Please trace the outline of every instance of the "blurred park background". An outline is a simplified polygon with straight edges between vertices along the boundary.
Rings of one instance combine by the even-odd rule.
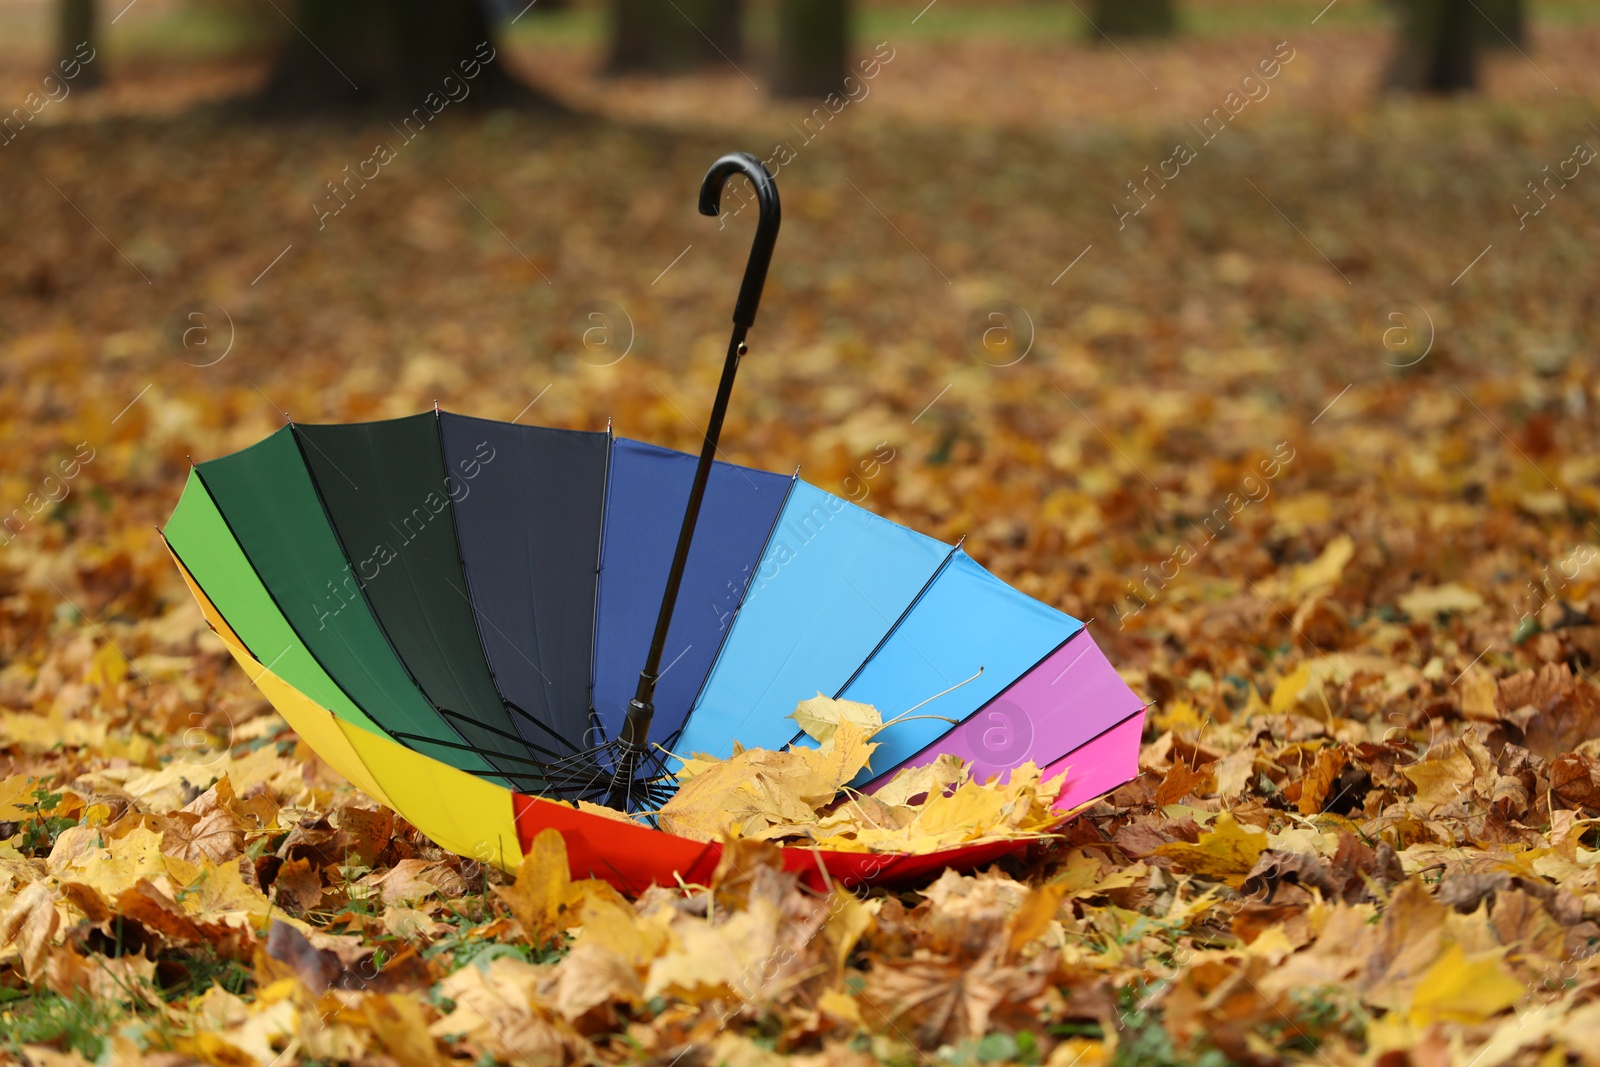
[[[717,154],[742,147],[776,169],[787,217],[722,446],[732,460],[788,470],[967,549],[1023,589],[1087,619],[1148,695],[1231,703],[1286,656],[1356,648],[1456,671],[1484,646],[1503,670],[1557,658],[1592,671],[1583,642],[1528,642],[1538,628],[1571,635],[1592,581],[1573,554],[1598,538],[1593,369],[1600,9],[1579,0],[1177,0],[1175,4],[1079,0],[540,0],[536,5],[304,0],[0,0],[0,436],[4,465],[7,700],[36,700],[40,663],[82,661],[103,638],[137,660],[166,646],[146,629],[168,615],[199,623],[152,529],[175,503],[189,462],[242,447],[282,424],[390,417],[440,406],[485,417],[594,428],[693,449],[709,403],[754,213],[713,221],[695,213],[697,183]],[[1476,630],[1415,634],[1393,625],[1407,591],[1455,584],[1470,591]],[[132,698],[171,709],[258,700],[226,671],[213,686]],[[59,461],[93,453],[65,483]],[[1287,576],[1321,558],[1318,582]]]

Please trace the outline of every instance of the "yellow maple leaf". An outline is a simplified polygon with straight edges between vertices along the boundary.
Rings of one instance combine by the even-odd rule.
[[[1200,730],[1205,721],[1190,701],[1180,699],[1157,708],[1151,716],[1151,723],[1157,731],[1164,732],[1169,730],[1178,733]]]
[[[1095,896],[1113,889],[1127,888],[1148,878],[1148,868],[1141,861],[1125,866],[1113,867],[1097,853],[1083,849],[1076,849],[1068,854],[1065,866],[1056,881],[1062,884],[1068,896]]]
[[[917,816],[901,832],[882,835],[876,846],[887,850],[921,852],[963,843],[1037,836],[1059,821],[1060,815],[1052,809],[1053,800],[1059,793],[1062,778],[1041,782],[1039,769],[1030,762],[1013,769],[1008,784],[966,782],[949,795],[929,796]]]
[[[822,931],[825,941],[829,945],[836,976],[842,976],[847,961],[856,944],[871,926],[877,909],[882,902],[864,903],[852,893],[835,886],[830,895],[830,912]]]
[[[1235,885],[1252,869],[1269,842],[1265,831],[1244,828],[1230,812],[1218,814],[1210,830],[1201,834],[1196,843],[1172,842],[1156,848],[1155,854],[1170,857],[1181,863],[1190,872],[1201,876],[1222,880]]]
[[[1445,756],[1421,761],[1401,768],[1401,772],[1417,786],[1416,801],[1430,808],[1449,803],[1465,793],[1469,795],[1475,775],[1475,766],[1467,753],[1459,746],[1453,746]]]
[[[1313,684],[1311,666],[1308,661],[1302,663],[1278,682],[1273,691],[1270,701],[1270,711],[1274,714],[1281,714],[1291,709],[1301,701]]]
[[[514,884],[507,887],[495,887],[494,892],[507,904],[533,943],[542,944],[559,939],[567,928],[576,924],[579,905],[592,895],[620,899],[609,884],[595,880],[572,881],[564,837],[555,828],[547,828],[537,835],[519,867]]]
[[[1013,769],[1006,784],[972,782],[962,762],[950,756],[898,772],[873,796],[844,789],[866,766],[875,747],[864,728],[847,719],[836,723],[827,741],[814,748],[797,746],[781,752],[742,750],[725,762],[698,758],[694,774],[656,814],[663,830],[701,840],[715,840],[731,834],[761,840],[796,838],[815,847],[837,851],[924,852],[960,843],[1038,837],[1060,822],[1063,816],[1052,808],[1065,776],[1043,781],[1038,767],[1030,762]]]
[[[1316,560],[1296,566],[1290,573],[1285,593],[1290,600],[1298,601],[1317,591],[1326,589],[1336,584],[1342,575],[1344,569],[1354,554],[1353,540],[1347,535],[1341,534],[1331,540]]]
[[[103,847],[89,847],[75,855],[63,865],[51,864],[53,872],[63,879],[82,883],[97,890],[108,899],[113,899],[145,877],[153,881],[165,875],[176,888],[186,887],[200,875],[202,868],[187,861],[162,853],[162,835],[141,824],[123,836],[105,841]],[[98,828],[83,828],[99,834]]]
[[[269,921],[283,921],[304,929],[304,925],[274,909],[274,903],[257,888],[245,882],[238,862],[214,863],[206,859],[199,867],[199,872],[187,885],[187,892],[180,895],[180,903],[188,914],[214,921],[234,920],[261,930]],[[168,856],[169,863],[184,862]]]
[[[936,847],[940,844],[959,842],[977,837],[1001,819],[1003,808],[1010,798],[1006,794],[1008,790],[988,789],[967,781],[952,794],[930,797],[919,815],[907,828],[907,835]]]
[[[555,829],[546,829],[538,834],[520,865],[513,886],[495,888],[496,894],[507,904],[530,938],[537,943],[547,942],[559,936],[572,921],[567,912],[571,878],[564,838]]]
[[[178,1050],[195,1056],[202,1061],[215,1067],[256,1067],[261,1060],[219,1034],[206,1030],[200,1030],[191,1037],[183,1038],[177,1042]],[[272,1050],[267,1045],[266,1050],[269,1056]]]
[[[854,997],[842,990],[828,989],[818,998],[817,1007],[825,1015],[853,1023],[859,1027],[865,1024],[858,1004]]]
[[[0,821],[19,822],[31,816],[35,803],[34,793],[45,787],[45,783],[36,776],[19,774],[10,776],[0,781]]]
[[[366,1021],[382,1046],[403,1067],[443,1067],[452,1062],[441,1054],[429,1030],[423,1007],[415,996],[407,994],[373,994],[365,998],[363,1005]]]
[[[1452,943],[1419,979],[1409,1010],[1410,1021],[1419,1028],[1437,1022],[1480,1023],[1517,1003],[1528,991],[1506,971],[1497,952],[1476,955],[1469,960],[1460,944]]]
[[[94,655],[86,679],[89,684],[105,689],[113,689],[126,678],[129,670],[129,662],[114,645],[107,643],[100,646]]]
[[[837,724],[816,750],[821,761],[817,765],[829,779],[835,780],[834,792],[870,766],[870,757],[878,745],[869,741],[871,730],[859,726],[851,720]]]
[[[967,779],[968,774],[960,759],[950,754],[940,754],[934,760],[916,767],[907,768],[898,773],[872,795],[876,801],[891,806],[902,805],[919,796],[941,795]]]
[[[1055,917],[1062,902],[1071,887],[1067,880],[1058,880],[1031,889],[1008,923],[1007,955],[1013,955],[1029,942],[1044,934]]]
[[[744,836],[761,837],[775,827],[787,832],[816,822],[819,811],[833,803],[841,787],[864,769],[876,745],[866,740],[866,731],[850,722],[840,722],[829,739],[817,748],[798,746],[779,752],[759,749],[741,750],[726,761],[697,760],[698,770],[658,812],[658,824],[666,831],[700,840],[715,840],[738,828]]]
[[[1472,664],[1459,678],[1462,714],[1469,719],[1484,721],[1496,721],[1500,716],[1496,701],[1498,683],[1491,672],[1478,664]]]
[[[578,944],[599,947],[623,959],[633,967],[642,968],[667,949],[670,939],[666,927],[673,914],[671,909],[661,909],[643,918],[621,898],[593,895],[583,901],[579,910],[581,926]]]

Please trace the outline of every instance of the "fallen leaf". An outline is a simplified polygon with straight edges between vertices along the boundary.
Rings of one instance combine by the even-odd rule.
[[[1203,793],[1215,786],[1214,771],[1216,763],[1208,764],[1198,768],[1191,767],[1181,760],[1175,760],[1156,792],[1156,803],[1163,806],[1175,803],[1191,793]]]
[[[1193,874],[1226,881],[1237,886],[1252,869],[1267,846],[1267,836],[1264,832],[1244,828],[1232,814],[1224,812],[1216,817],[1210,830],[1203,832],[1196,843],[1176,842],[1165,844],[1156,849],[1154,854],[1173,859]]]
[[[1408,1017],[1419,1029],[1440,1021],[1479,1023],[1511,1007],[1523,999],[1526,993],[1524,986],[1507,972],[1498,953],[1484,953],[1469,960],[1460,944],[1451,944],[1420,978],[1411,1001]]]
[[[30,982],[42,973],[52,939],[58,927],[58,919],[55,904],[62,896],[49,882],[40,880],[25,887],[0,917],[0,945],[16,944],[24,965],[24,972]]]
[[[1434,616],[1447,613],[1471,613],[1483,607],[1484,601],[1480,595],[1456,583],[1449,583],[1442,585],[1415,589],[1399,598],[1398,605],[1402,611],[1414,619],[1431,620]]]
[[[1297,806],[1300,813],[1310,815],[1323,811],[1340,773],[1348,763],[1348,756],[1341,748],[1333,747],[1321,749],[1301,779],[1301,791]]]
[[[883,725],[881,716],[876,708],[869,704],[828,697],[819,692],[815,697],[800,701],[791,716],[802,731],[818,742],[828,742],[840,722],[848,722],[860,729],[868,737]]]
[[[1336,585],[1354,554],[1354,541],[1347,535],[1341,534],[1330,540],[1316,560],[1295,567],[1289,577],[1285,593],[1288,599],[1297,603],[1314,593]]]
[[[496,886],[493,891],[510,909],[530,940],[537,945],[559,943],[566,929],[576,923],[578,907],[590,896],[616,898],[616,892],[609,884],[594,880],[573,882],[565,842],[559,831],[547,828],[537,835],[519,867],[514,883],[508,887]]]
[[[1424,760],[1403,768],[1401,773],[1416,785],[1416,801],[1427,807],[1437,807],[1454,801],[1470,790],[1479,771],[1468,754],[1461,746],[1450,745],[1446,752],[1436,758]]]
[[[280,866],[273,882],[273,897],[297,915],[313,911],[320,903],[324,892],[321,871],[315,867],[305,857],[288,860]]]

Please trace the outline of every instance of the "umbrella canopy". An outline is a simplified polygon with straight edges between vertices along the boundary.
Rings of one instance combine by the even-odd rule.
[[[700,457],[598,432],[519,426],[437,411],[369,424],[289,425],[246,450],[195,466],[163,536],[209,623],[290,724],[330,765],[448,849],[512,868],[541,828],[562,829],[576,874],[606,877],[626,890],[710,873],[721,849],[577,810],[579,798],[636,810],[664,797],[673,784],[661,767],[665,751],[729,756],[734,748],[809,743],[790,716],[798,701],[822,692],[909,716],[878,733],[874,765],[856,784],[870,792],[898,770],[951,752],[971,762],[979,780],[1029,761],[1069,776],[1057,807],[1077,807],[1136,775],[1143,705],[1121,681],[1079,621],[1008,587],[964,553],[793,477],[712,460],[716,436],[754,306],[748,274],[711,429]],[[1014,845],[993,843],[921,857],[791,851],[794,866],[850,882],[913,877],[945,865],[981,863]],[[724,157],[745,173],[761,165],[749,157]]]

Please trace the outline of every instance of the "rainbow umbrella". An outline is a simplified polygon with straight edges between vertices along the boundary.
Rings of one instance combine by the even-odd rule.
[[[878,733],[874,767],[855,784],[871,792],[899,770],[950,753],[970,761],[979,780],[1030,761],[1068,778],[1056,805],[1064,814],[1134,777],[1144,710],[1078,621],[1007,586],[961,550],[880,517],[798,478],[716,461],[717,440],[778,233],[780,206],[774,181],[755,157],[735,152],[714,163],[700,189],[700,212],[716,216],[724,181],[742,172],[756,189],[761,214],[705,441],[699,457],[604,433],[521,426],[437,411],[365,424],[289,425],[243,451],[195,465],[163,536],[208,622],[291,726],[336,770],[447,849],[513,870],[539,831],[554,826],[565,836],[575,876],[604,877],[625,890],[707,878],[722,848],[654,830],[647,817],[675,788],[666,755],[809,743],[791,717],[797,702],[821,692],[910,716]],[[815,880],[892,881],[989,861],[1018,843],[990,842],[927,854],[881,855],[786,849],[789,863]],[[632,825],[579,809],[582,800],[640,815]]]

